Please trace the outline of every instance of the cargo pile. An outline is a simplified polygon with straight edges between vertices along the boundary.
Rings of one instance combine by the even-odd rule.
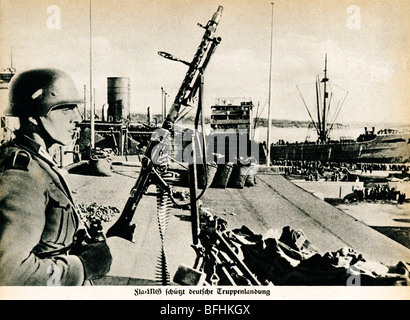
[[[218,278],[216,285],[251,285],[255,284],[268,285],[303,286],[309,285],[344,286],[408,286],[410,282],[409,274],[410,265],[403,260],[394,265],[387,265],[367,259],[353,248],[345,247],[335,251],[319,252],[309,240],[303,231],[299,229],[293,229],[289,226],[284,226],[281,233],[269,231],[265,236],[255,233],[246,226],[229,231],[227,222],[217,216],[211,214],[209,209],[201,207],[200,213],[201,221],[201,232],[200,239],[205,252],[199,251],[204,258],[206,262],[202,270],[206,275],[206,279],[210,283],[212,278]]]
[[[209,187],[214,188],[233,188],[242,189],[246,187],[256,186],[256,181],[255,179],[258,169],[257,161],[253,158],[248,158],[246,159],[238,159],[238,163],[228,162],[221,164],[213,161],[209,162],[205,165],[197,165],[198,183],[199,188]]]
[[[82,203],[78,205],[82,218],[90,222],[92,222],[96,220],[98,220],[102,222],[110,222],[115,215],[120,212],[118,208],[111,206],[99,205],[96,203],[90,204],[92,205],[87,205],[83,203]]]

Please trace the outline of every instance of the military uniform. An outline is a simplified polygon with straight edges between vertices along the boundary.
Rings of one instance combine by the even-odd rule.
[[[1,146],[0,159],[0,285],[30,285],[34,286],[59,285],[82,285],[85,281],[85,277],[83,264],[78,256],[69,254],[70,247],[73,243],[75,235],[81,224],[76,207],[66,183],[55,163],[44,149],[29,137],[19,134],[11,143]]]

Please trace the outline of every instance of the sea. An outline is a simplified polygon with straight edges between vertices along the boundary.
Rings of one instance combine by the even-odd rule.
[[[270,130],[270,139],[271,143],[276,143],[280,140],[291,143],[309,141],[316,141],[318,137],[314,128],[302,127],[282,127],[272,126]],[[342,138],[356,140],[360,134],[365,134],[365,127],[368,130],[372,130],[373,126],[368,126],[365,124],[358,124],[350,126],[340,126],[332,130],[330,137],[331,140],[338,140]],[[258,141],[267,141],[267,133],[268,129],[265,127],[257,127],[254,131],[254,138]],[[382,129],[391,128],[389,127],[380,125],[380,126],[374,128],[376,132]],[[409,127],[403,126],[398,126],[394,129],[405,130],[409,130]]]

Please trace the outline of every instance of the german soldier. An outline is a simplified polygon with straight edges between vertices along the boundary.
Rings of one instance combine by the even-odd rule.
[[[76,242],[79,232],[84,230],[69,188],[60,170],[50,154],[53,146],[70,144],[81,120],[78,104],[83,103],[72,79],[67,73],[54,69],[36,69],[26,71],[14,76],[10,84],[10,114],[19,118],[21,127],[15,132],[15,138],[1,147],[0,152],[0,285],[18,286],[73,285],[82,285],[107,273],[111,267],[112,258],[109,248],[105,241],[84,243]]]

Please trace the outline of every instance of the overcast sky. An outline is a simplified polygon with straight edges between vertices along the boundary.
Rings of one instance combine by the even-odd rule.
[[[205,25],[220,4],[225,8],[217,32],[222,40],[211,60],[205,75],[204,108],[208,110],[217,97],[248,97],[263,111],[262,116],[267,116],[269,87],[272,8],[271,1],[259,0],[92,0],[92,79],[96,94],[96,106],[98,110],[107,100],[107,77],[129,77],[131,82],[131,111],[145,113],[148,106],[155,112],[161,111],[161,86],[169,93],[168,106],[174,98],[187,70],[185,65],[159,57],[157,51],[166,51],[184,60],[191,61],[203,35],[203,30],[197,23]],[[273,8],[272,109],[273,119],[309,120],[309,118],[296,86],[307,96],[313,92],[316,74],[323,75],[325,53],[328,55],[328,75],[339,92],[335,92],[334,105],[348,92],[340,117],[341,122],[350,120],[373,122],[390,121],[409,122],[409,27],[410,2],[406,0],[359,0],[355,1],[333,0],[276,0]],[[90,23],[89,0],[0,0],[0,19],[1,67],[8,67],[10,63],[10,48],[13,47],[13,65],[19,71],[36,67],[56,67],[69,71],[82,91],[85,84],[89,94],[90,79]],[[50,20],[57,12],[49,6],[58,6],[61,20]],[[309,107],[315,102],[306,96]],[[49,28],[58,25],[60,29]]]

